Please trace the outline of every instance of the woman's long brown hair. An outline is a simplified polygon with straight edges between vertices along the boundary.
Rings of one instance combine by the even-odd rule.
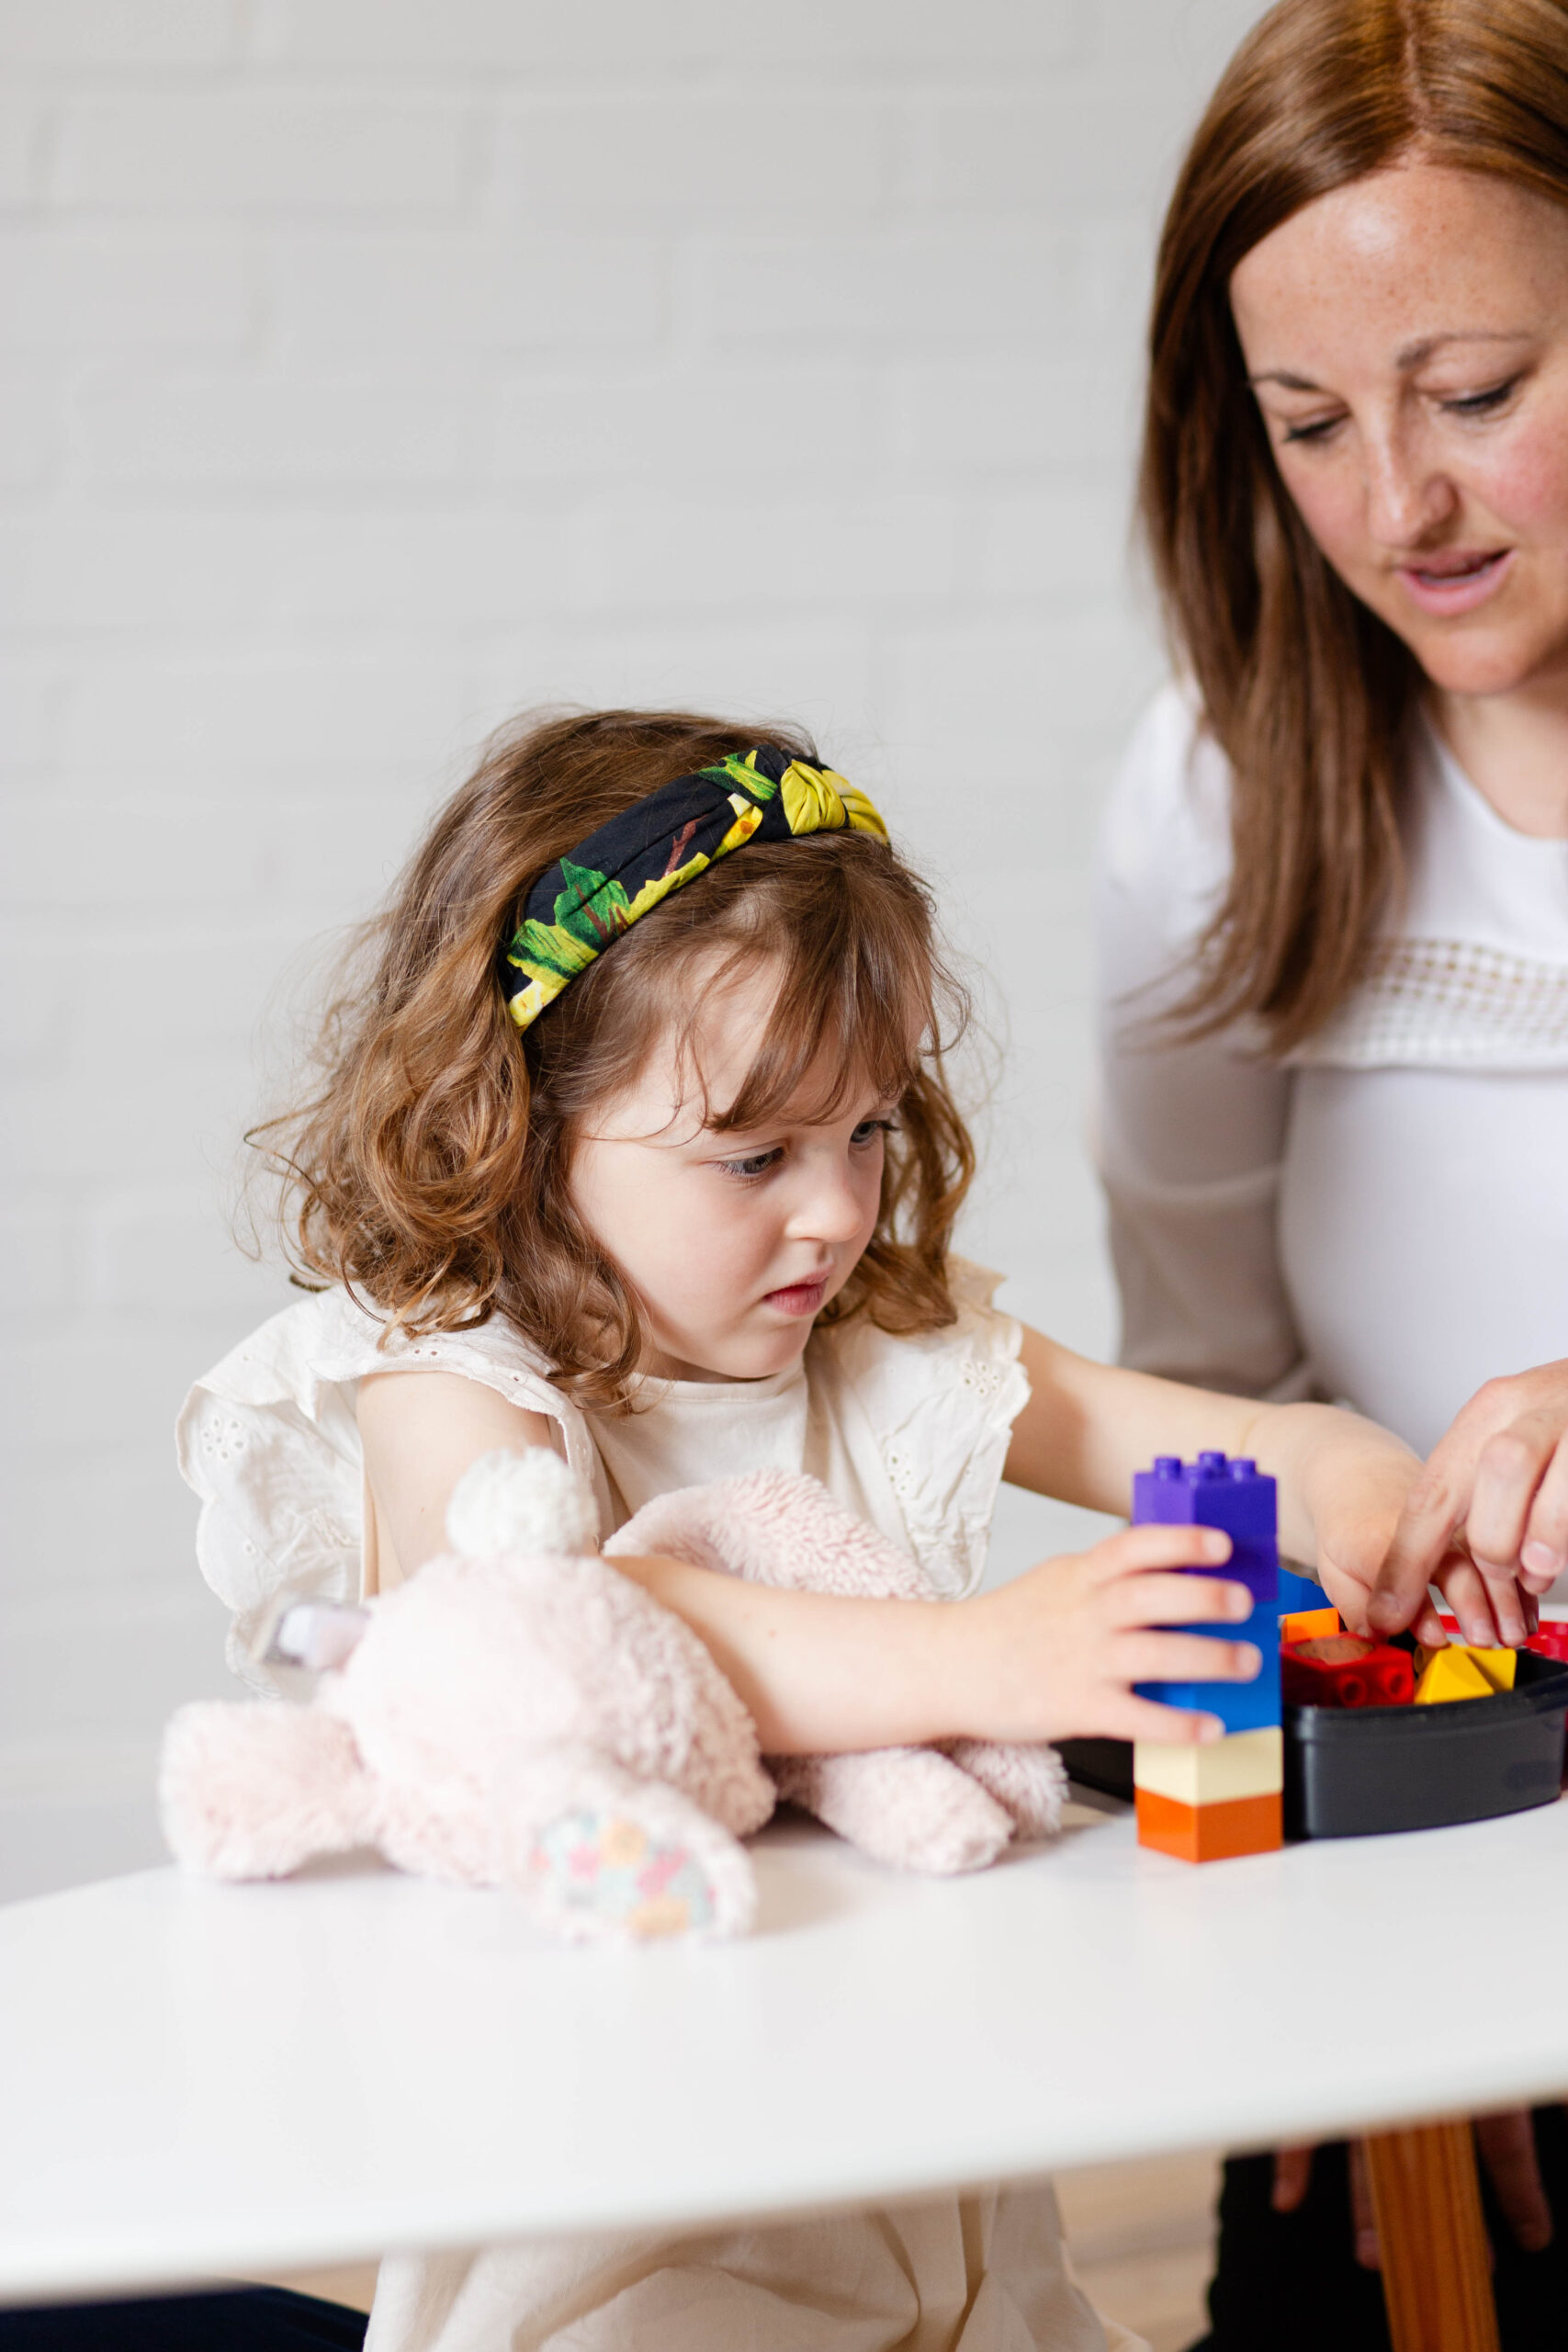
[[[1280,0],[1241,45],[1216,90],[1182,168],[1161,236],[1150,333],[1150,370],[1141,478],[1141,514],[1172,639],[1234,775],[1231,877],[1178,1017],[1198,1035],[1250,1013],[1282,1055],[1319,1028],[1356,982],[1374,925],[1399,884],[1401,776],[1422,672],[1404,644],[1344,586],[1316,547],[1279,475],[1247,376],[1229,304],[1230,276],[1249,250],[1306,204],[1372,172],[1412,159],[1491,174],[1568,205],[1568,0]]]
[[[298,1279],[344,1283],[410,1332],[475,1327],[499,1312],[536,1343],[565,1390],[586,1407],[618,1408],[630,1399],[644,1351],[638,1304],[616,1264],[575,1213],[570,1182],[573,1147],[588,1118],[617,1096],[667,1034],[689,1047],[701,1007],[729,973],[760,963],[779,976],[773,1011],[740,1091],[711,1122],[716,1131],[749,1131],[784,1114],[829,1117],[861,1083],[899,1106],[886,1148],[879,1218],[868,1249],[824,1320],[862,1313],[890,1332],[931,1331],[955,1319],[947,1283],[947,1245],[975,1164],[972,1146],[943,1073],[942,1053],[962,1027],[967,1006],[942,958],[930,892],[886,842],[850,830],[746,846],[656,906],[520,1035],[509,1017],[497,964],[533,883],[589,833],[665,783],[762,741],[815,763],[807,736],[682,712],[615,710],[526,716],[492,740],[474,774],[438,814],[382,912],[359,936],[318,1041],[311,1098],[252,1132],[281,1181],[285,1246]]]

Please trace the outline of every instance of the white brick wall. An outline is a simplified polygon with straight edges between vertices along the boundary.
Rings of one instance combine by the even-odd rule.
[[[220,1611],[197,1583],[168,1428],[187,1380],[283,1294],[228,1243],[223,1206],[288,992],[312,943],[368,904],[488,725],[532,699],[660,698],[803,717],[937,868],[968,939],[989,939],[991,1021],[1010,1035],[971,1244],[1012,1274],[1020,1308],[1084,1346],[1109,1345],[1112,1319],[1084,1148],[1084,865],[1097,793],[1158,662],[1124,571],[1127,472],[1152,223],[1182,133],[1253,0],[0,0],[0,499],[4,499],[0,1040],[8,1095],[0,1209],[9,1297],[0,1684],[0,1894],[152,1857],[147,1775],[156,1725],[178,1696],[221,1686]],[[1021,1508],[1003,1527],[1013,1566],[1067,1522]]]

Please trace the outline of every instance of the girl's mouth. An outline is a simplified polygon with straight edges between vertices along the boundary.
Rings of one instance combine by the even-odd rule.
[[[1484,602],[1500,585],[1513,565],[1513,548],[1489,550],[1446,550],[1419,562],[1400,566],[1398,575],[1413,600],[1426,612],[1444,616],[1464,613]]]
[[[815,1315],[822,1304],[829,1278],[825,1272],[810,1281],[788,1285],[765,1294],[762,1303],[788,1316],[804,1317]]]

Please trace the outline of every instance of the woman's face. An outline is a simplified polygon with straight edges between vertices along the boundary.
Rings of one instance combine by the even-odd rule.
[[[1320,548],[1347,585],[1407,643],[1436,686],[1457,695],[1495,695],[1547,683],[1568,691],[1568,210],[1495,177],[1416,164],[1373,175],[1308,205],[1255,247],[1234,272],[1230,293],[1241,346],[1282,478]]]

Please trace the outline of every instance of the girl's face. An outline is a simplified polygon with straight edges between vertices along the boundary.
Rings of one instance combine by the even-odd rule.
[[[757,1134],[716,1133],[705,1124],[702,1094],[667,1039],[635,1087],[609,1104],[575,1146],[569,1185],[577,1212],[630,1283],[642,1306],[652,1347],[645,1370],[663,1378],[746,1380],[785,1370],[800,1358],[818,1311],[842,1288],[871,1238],[879,1212],[885,1136],[893,1106],[861,1087],[829,1121],[786,1115]],[[710,997],[692,1044],[715,1114],[734,1100],[761,1045],[773,1001],[777,976],[762,967]]]
[[[1319,547],[1346,584],[1408,645],[1435,685],[1456,695],[1498,695],[1540,683],[1568,690],[1568,210],[1495,176],[1415,164],[1373,175],[1309,204],[1256,246],[1233,273],[1230,298],[1242,350],[1284,481]]]

